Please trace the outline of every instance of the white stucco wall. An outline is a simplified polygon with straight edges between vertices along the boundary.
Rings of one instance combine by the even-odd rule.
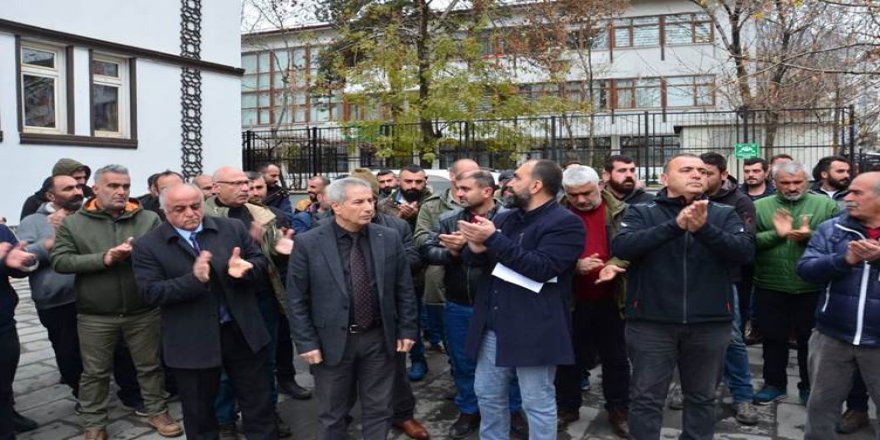
[[[132,197],[146,193],[146,179],[150,174],[168,169],[181,171],[181,69],[179,65],[142,58],[137,59],[137,149],[129,149],[51,145],[20,145],[18,131],[14,34],[0,33],[0,79],[0,128],[4,136],[0,149],[4,163],[3,174],[9,190],[0,192],[0,215],[17,225],[22,202],[37,190],[57,160],[66,157],[73,158],[88,165],[94,170],[104,165],[118,163],[130,168],[132,180]],[[105,0],[90,0],[88,9],[80,1],[36,0],[29,2],[4,2],[0,18],[73,34],[177,55],[180,51],[180,0],[131,0],[124,2]],[[240,127],[240,76],[202,71],[202,119],[203,167],[207,173],[221,165],[241,165]],[[202,60],[238,67],[240,63],[239,6],[236,2],[203,0]],[[76,46],[74,50],[74,84],[75,134],[82,137],[90,135],[89,104],[88,48]]]

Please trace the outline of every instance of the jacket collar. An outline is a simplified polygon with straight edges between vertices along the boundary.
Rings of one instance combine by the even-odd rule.
[[[663,187],[657,194],[655,198],[655,202],[679,207],[683,207],[687,205],[686,199],[682,196],[673,198],[669,197],[668,194],[667,188]],[[700,195],[694,199],[694,201],[707,199],[706,195]]]
[[[171,224],[166,221],[160,228],[162,239],[166,242],[170,242],[181,238],[180,234],[178,234],[176,230]],[[202,230],[219,231],[219,226],[215,218],[208,216],[204,216],[202,220]]]

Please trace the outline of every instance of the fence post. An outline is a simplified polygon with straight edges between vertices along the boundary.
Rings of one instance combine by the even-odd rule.
[[[550,149],[549,154],[550,152],[550,160],[558,161],[557,143],[556,132],[556,117],[554,114],[551,118]]]
[[[654,166],[653,162],[654,156],[649,140],[650,133],[649,118],[649,112],[645,111],[643,115],[644,116],[643,133],[643,144],[646,157],[644,161],[645,177],[650,182],[652,173],[650,171]]]
[[[856,122],[854,105],[850,105],[849,109],[849,152],[850,158],[854,158],[855,152],[855,147],[856,129],[855,124]]]

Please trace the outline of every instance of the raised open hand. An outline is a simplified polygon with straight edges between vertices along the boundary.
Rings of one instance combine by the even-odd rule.
[[[232,253],[232,254],[228,262],[228,267],[227,272],[230,277],[238,279],[242,278],[253,268],[253,264],[241,258],[240,253],[241,251],[239,247],[234,247]]]

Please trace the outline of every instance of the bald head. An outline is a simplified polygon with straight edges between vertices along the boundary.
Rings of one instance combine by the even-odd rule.
[[[216,196],[222,204],[231,207],[241,207],[248,201],[250,185],[250,181],[245,173],[240,169],[233,167],[221,167],[214,172],[213,177],[213,189]]]
[[[192,184],[182,184],[169,187],[161,192],[159,197],[160,205],[166,215],[166,220],[173,226],[180,229],[191,231],[196,230],[201,223],[203,216],[203,209],[204,199],[201,190],[196,186]]]
[[[456,176],[463,173],[468,172],[475,171],[480,169],[479,165],[474,160],[470,159],[460,159],[453,163],[452,167],[449,168],[449,172],[450,180],[455,181]]]
[[[206,198],[213,195],[213,180],[212,176],[206,175],[198,175],[192,179],[192,183],[198,187]]]

